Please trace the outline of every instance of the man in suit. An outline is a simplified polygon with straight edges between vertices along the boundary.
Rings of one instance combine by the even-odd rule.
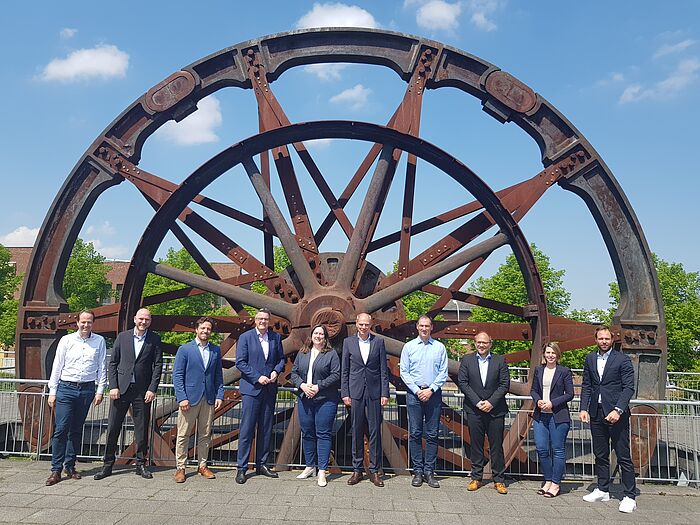
[[[486,332],[480,332],[475,337],[476,353],[466,355],[461,359],[458,377],[458,386],[464,395],[463,410],[466,415],[469,428],[472,470],[471,475],[472,479],[468,486],[468,491],[475,491],[483,485],[483,469],[485,464],[484,437],[488,436],[492,472],[495,489],[501,494],[508,494],[504,481],[505,464],[503,448],[503,439],[505,423],[505,416],[508,412],[505,396],[509,387],[509,374],[507,365],[503,356],[491,353],[492,339]]]
[[[118,438],[127,412],[131,407],[134,424],[134,435],[136,446],[136,474],[146,479],[152,479],[152,474],[145,468],[145,460],[148,450],[147,432],[149,425],[151,404],[156,394],[162,371],[162,354],[160,337],[149,329],[151,322],[151,313],[147,308],[140,308],[134,317],[134,328],[117,334],[108,365],[108,376],[110,388],[110,405],[106,448],[103,469],[94,476],[95,481],[111,476],[114,463]]]
[[[585,423],[590,423],[598,484],[595,490],[582,498],[588,502],[609,501],[610,471],[609,449],[615,449],[625,496],[618,507],[621,512],[630,513],[636,509],[636,490],[634,466],[631,460],[629,429],[630,410],[629,403],[635,393],[634,370],[629,356],[612,348],[612,334],[607,326],[596,327],[595,338],[598,350],[587,355],[584,363],[580,407],[580,420]]]
[[[256,473],[272,478],[277,478],[278,474],[270,469],[267,464],[270,450],[274,410],[278,387],[277,378],[284,368],[286,360],[283,349],[281,336],[269,329],[270,313],[268,309],[260,309],[255,316],[255,328],[243,333],[238,339],[236,351],[236,366],[240,372],[240,393],[242,397],[242,409],[238,445],[236,482],[242,484],[246,482],[246,474],[253,437],[257,430],[255,453]]]
[[[383,340],[370,332],[371,316],[366,313],[360,313],[356,319],[357,336],[346,337],[343,343],[341,374],[341,396],[345,405],[351,408],[353,473],[346,483],[354,485],[363,480],[364,432],[367,427],[369,439],[369,471],[370,481],[377,487],[385,486],[379,475],[382,458],[381,429],[382,421],[382,408],[387,404],[389,397],[389,385],[386,352]]]
[[[216,476],[207,466],[208,453],[211,440],[211,430],[214,413],[222,406],[224,394],[220,347],[209,341],[214,323],[210,317],[200,317],[196,323],[195,340],[179,347],[176,356],[173,371],[173,383],[179,408],[177,424],[175,483],[184,483],[186,479],[185,469],[190,435],[196,426],[197,432],[198,473],[206,479],[212,479]]]

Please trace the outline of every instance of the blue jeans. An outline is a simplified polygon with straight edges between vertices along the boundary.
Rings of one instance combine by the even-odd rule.
[[[55,404],[55,425],[52,440],[52,460],[51,471],[60,472],[64,466],[69,469],[75,469],[77,451],[81,451],[81,442],[83,426],[95,394],[95,383],[84,383],[80,385],[59,382]]]
[[[334,423],[338,404],[338,400],[323,400],[315,401],[304,396],[299,396],[298,409],[299,420],[302,432],[302,443],[307,467],[316,467],[321,470],[328,470]]]
[[[430,474],[434,472],[437,460],[438,440],[438,431],[441,408],[441,391],[437,390],[427,402],[421,402],[413,392],[407,391],[406,399],[409,427],[409,451],[411,466],[414,474]],[[424,452],[422,443],[424,437],[427,444]]]
[[[570,422],[556,423],[553,414],[549,413],[541,413],[539,421],[533,423],[535,442],[541,468],[545,481],[551,481],[556,484],[560,484],[564,474],[566,464],[565,443],[570,427]]]

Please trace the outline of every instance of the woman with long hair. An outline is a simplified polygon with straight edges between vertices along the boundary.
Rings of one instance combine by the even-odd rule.
[[[559,364],[561,351],[557,343],[552,342],[545,345],[541,364],[535,369],[531,395],[536,404],[533,415],[534,421],[533,425],[536,448],[545,483],[537,493],[551,499],[559,495],[561,481],[565,471],[566,462],[565,443],[571,424],[571,419],[568,404],[573,398],[574,394],[572,374],[570,369]]]
[[[316,325],[295,358],[291,375],[291,380],[298,389],[299,398],[297,405],[299,420],[302,432],[302,442],[307,468],[296,478],[305,479],[311,477],[318,468],[318,485],[322,487],[327,485],[326,476],[331,448],[333,426],[339,401],[340,363],[337,352],[330,347],[328,332],[324,325]]]

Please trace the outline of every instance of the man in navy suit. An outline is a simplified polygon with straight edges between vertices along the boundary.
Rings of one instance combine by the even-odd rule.
[[[609,450],[614,448],[621,473],[624,497],[619,506],[620,512],[631,513],[636,509],[636,489],[634,465],[631,460],[629,429],[630,410],[629,403],[635,393],[634,370],[629,356],[612,348],[612,335],[609,327],[601,326],[596,328],[595,337],[598,350],[587,355],[584,363],[580,407],[580,420],[585,423],[590,422],[598,484],[595,490],[582,498],[588,502],[609,501],[610,469]]]
[[[210,317],[200,317],[196,323],[196,339],[179,347],[176,355],[173,373],[173,382],[179,409],[177,424],[176,457],[177,467],[175,478],[176,483],[183,483],[186,479],[185,469],[190,435],[197,425],[197,435],[198,473],[206,479],[212,479],[216,476],[207,466],[208,453],[211,440],[211,430],[214,413],[222,406],[224,394],[220,347],[209,341],[214,323]]]
[[[509,387],[509,372],[504,356],[491,353],[492,339],[486,332],[479,332],[475,337],[476,353],[466,355],[461,359],[458,375],[458,386],[464,395],[463,410],[466,415],[469,429],[472,468],[471,473],[472,479],[468,486],[468,491],[475,491],[483,485],[483,470],[485,463],[484,446],[485,436],[488,436],[492,473],[495,489],[501,494],[508,494],[504,481],[505,464],[503,448],[503,440],[505,424],[505,416],[508,412],[505,397]]]
[[[140,308],[134,317],[134,328],[118,334],[113,347],[108,365],[108,375],[110,390],[110,405],[106,447],[103,469],[94,475],[94,479],[99,480],[111,475],[115,460],[117,443],[127,411],[131,408],[134,422],[134,436],[136,447],[136,474],[146,479],[152,479],[152,474],[145,468],[145,460],[148,449],[148,439],[147,432],[149,425],[151,404],[155,397],[160,380],[163,362],[160,337],[149,329],[151,322],[151,313],[147,308]]]
[[[236,351],[236,366],[240,372],[240,392],[243,398],[238,445],[236,482],[242,484],[246,482],[246,474],[253,437],[257,430],[255,459],[256,473],[276,479],[279,475],[268,468],[267,464],[271,440],[274,410],[278,386],[277,377],[284,369],[286,358],[283,350],[281,336],[269,329],[270,313],[268,309],[260,309],[255,316],[255,328],[243,333],[238,339]]]
[[[370,480],[376,487],[383,487],[384,483],[379,476],[382,457],[381,430],[382,420],[382,408],[387,404],[389,397],[389,385],[386,352],[383,340],[370,332],[371,316],[366,313],[360,313],[356,319],[357,335],[348,337],[343,342],[341,377],[341,396],[345,405],[351,408],[353,473],[347,483],[354,486],[363,479],[364,435],[367,426],[369,438],[369,470]]]

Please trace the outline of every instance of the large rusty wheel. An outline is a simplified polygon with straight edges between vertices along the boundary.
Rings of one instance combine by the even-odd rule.
[[[435,336],[464,339],[484,328],[497,339],[532,341],[532,349],[509,356],[508,360],[538,362],[542,342],[558,339],[565,351],[591,344],[591,327],[570,320],[548,316],[537,267],[518,222],[554,184],[578,194],[587,205],[605,241],[620,286],[621,306],[615,317],[615,331],[623,349],[632,355],[639,378],[638,397],[654,398],[662,394],[665,381],[665,331],[656,275],[643,233],[619,185],[590,144],[559,112],[523,83],[481,59],[433,41],[377,30],[335,29],[287,33],[250,41],[219,51],[171,75],[133,103],[91,145],[67,179],[46,218],[35,247],[22,296],[17,337],[19,377],[48,378],[54,342],[76,319],[68,311],[60,288],[71,248],[99,195],[124,181],[132,182],[155,212],[134,253],[120,304],[99,308],[96,330],[111,335],[126,327],[136,308],[208,290],[227,299],[234,313],[221,319],[220,330],[231,334],[224,344],[229,349],[241,332],[252,325],[243,305],[270,308],[285,338],[285,352],[294,353],[313,322],[326,322],[337,339],[352,331],[354,315],[362,310],[374,313],[374,329],[385,337],[394,368],[404,339],[414,333],[414,322],[406,319],[400,297],[419,289],[440,297],[430,309],[435,314],[452,298],[521,316],[522,324],[497,325],[456,322],[436,322]],[[426,90],[452,86],[480,99],[484,110],[501,122],[514,122],[536,140],[545,169],[525,181],[495,192],[455,158],[419,138],[421,107]],[[380,65],[392,69],[408,84],[403,99],[386,126],[356,122],[320,122],[292,125],[270,87],[286,70],[300,65],[340,61]],[[197,109],[197,101],[225,87],[253,89],[258,107],[260,134],[220,152],[178,185],[141,169],[139,163],[145,140],[168,120],[180,120]],[[461,291],[469,279],[494,250],[508,244],[518,260],[529,293],[528,305],[510,305],[482,299]],[[303,141],[329,138],[365,141],[369,151],[337,196]],[[434,181],[452,180],[465,194],[461,205],[445,210],[435,201],[430,218],[414,222],[416,181],[421,179],[418,158],[440,171]],[[155,254],[170,231],[204,269],[204,278],[154,263]],[[235,197],[220,200],[204,193],[213,180],[229,180],[252,185],[262,206],[261,217],[243,211]],[[242,268],[241,276],[222,281],[189,233],[193,232]],[[149,272],[184,283],[187,289],[157,297],[142,297],[143,282]],[[392,187],[400,192],[404,208],[390,231],[378,234],[382,211]],[[528,421],[516,417],[506,441],[507,462],[516,458]],[[384,444],[392,467],[405,467],[404,436],[394,428],[394,438]],[[309,187],[317,189],[327,210],[319,224],[310,223],[307,198]],[[385,275],[371,261],[373,251],[395,248],[396,271]],[[187,330],[193,318],[157,317],[153,326],[159,330]],[[280,275],[274,271],[273,240],[282,244],[293,265]],[[322,250],[335,224],[347,240],[344,249]],[[240,245],[235,232],[242,226],[259,232],[258,246]],[[217,227],[198,210],[214,211],[231,223],[228,228]],[[281,188],[281,199],[272,193],[270,151]],[[269,292],[264,296],[248,290],[252,281],[263,281]],[[353,196],[361,205],[354,221],[346,207]],[[411,250],[412,239],[432,237],[423,250]],[[441,456],[456,465],[459,460],[445,450]],[[525,393],[528,385],[515,383],[514,392]],[[450,283],[439,286],[432,282],[448,275]],[[290,455],[290,439],[286,439],[281,454]],[[237,380],[235,368],[228,370],[227,381]],[[356,190],[370,179],[364,196]],[[450,362],[450,373],[456,375],[457,362]],[[445,421],[459,431],[456,418]]]

